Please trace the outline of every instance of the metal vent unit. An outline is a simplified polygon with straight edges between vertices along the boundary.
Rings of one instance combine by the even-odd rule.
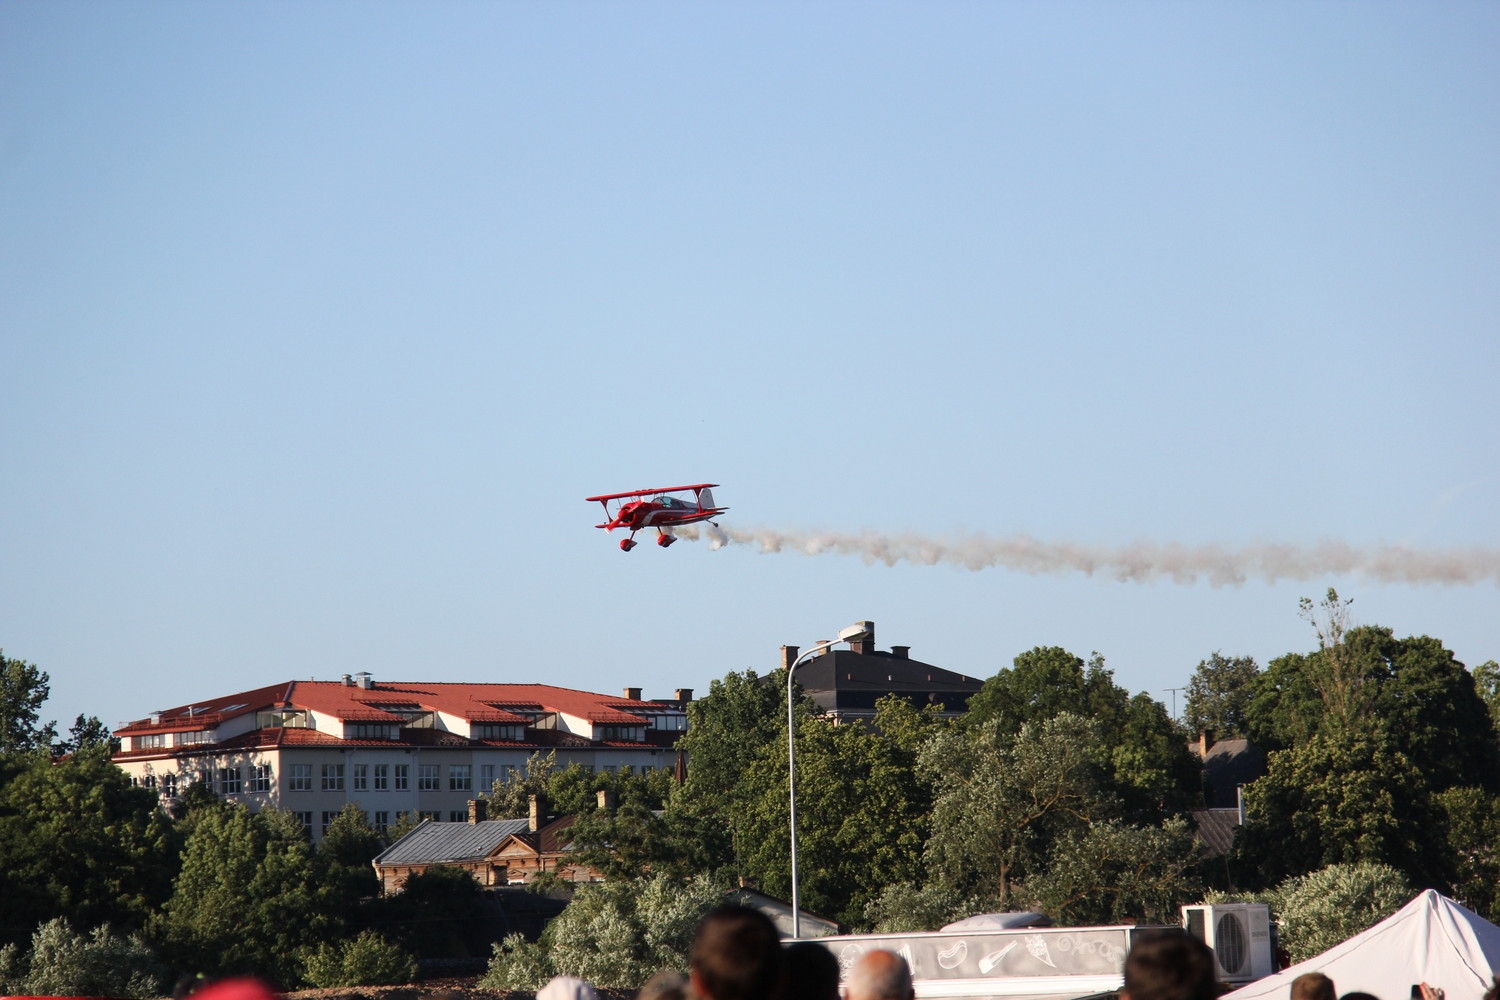
[[[1261,903],[1190,904],[1181,908],[1184,927],[1194,936],[1205,942],[1214,952],[1217,972],[1222,982],[1243,983],[1262,978],[1274,972],[1269,907]]]

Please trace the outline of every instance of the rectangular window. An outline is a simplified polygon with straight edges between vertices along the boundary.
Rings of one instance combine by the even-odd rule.
[[[522,739],[524,727],[518,724],[485,724],[474,725],[474,738],[484,740],[518,741]]]
[[[311,811],[297,811],[294,815],[302,827],[304,832],[310,832],[312,826],[313,814]]]
[[[452,791],[470,791],[472,787],[471,773],[472,765],[449,765],[449,786]]]
[[[352,776],[352,789],[355,791],[364,791],[368,790],[368,777],[369,765],[365,764],[357,764],[353,765]]]
[[[312,778],[312,764],[292,764],[289,791],[311,791],[313,787]],[[309,813],[305,826],[311,827],[311,814]]]
[[[418,813],[419,818],[436,822],[440,821],[440,812],[435,810],[423,810]]]
[[[143,749],[165,747],[165,734],[151,734],[153,735],[138,736],[132,737],[133,749]]]
[[[380,834],[385,834],[389,826],[389,811],[377,811],[373,813],[374,820],[372,824],[375,831]]]
[[[385,764],[378,764],[374,766],[374,791],[386,791],[389,787],[389,765]]]
[[[338,811],[323,811],[321,814],[321,835],[326,836],[330,825],[338,815]]]
[[[394,765],[394,788],[397,790],[407,790],[409,787],[409,773],[410,765],[402,764]]]
[[[239,794],[241,790],[241,773],[239,767],[226,767],[218,769],[218,791],[220,795]]]
[[[204,730],[178,733],[176,737],[176,745],[192,745],[212,742],[212,731]]]
[[[495,781],[495,765],[491,764],[480,765],[480,781],[479,790],[485,793],[489,793],[493,791],[493,785]]]
[[[462,823],[467,821],[467,813],[463,811],[455,810],[449,812],[449,821],[455,823]]]
[[[269,792],[270,788],[272,772],[271,765],[267,764],[259,764],[251,767],[246,790],[250,792]]]
[[[439,765],[420,764],[418,768],[418,791],[436,791],[440,789]]]
[[[344,787],[344,766],[340,764],[324,764],[322,768],[322,789],[326,791],[341,791]]]
[[[176,794],[177,778],[176,774],[168,773],[161,776],[161,793],[164,797],[171,798],[175,798]]]

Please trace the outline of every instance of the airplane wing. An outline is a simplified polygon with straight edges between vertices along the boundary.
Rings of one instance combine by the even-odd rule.
[[[671,487],[653,488],[589,497],[585,498],[585,502],[600,502],[618,499],[652,496],[657,494],[690,491],[696,491],[720,485],[709,483],[697,484]]]

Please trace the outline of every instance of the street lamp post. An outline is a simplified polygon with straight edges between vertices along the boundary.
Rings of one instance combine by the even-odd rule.
[[[787,670],[787,708],[789,787],[792,929],[792,938],[800,938],[800,905],[797,858],[797,830],[795,784],[795,724],[793,690],[793,678],[796,667],[812,657],[829,649],[832,644],[826,639],[796,658]],[[837,642],[854,642],[866,639],[872,634],[866,624],[857,624],[841,630],[838,634]]]

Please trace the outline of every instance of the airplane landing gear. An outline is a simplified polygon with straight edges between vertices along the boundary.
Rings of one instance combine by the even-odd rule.
[[[627,538],[621,540],[619,544],[622,551],[627,552],[634,548],[637,543],[633,539]]]
[[[676,536],[668,535],[663,534],[658,536],[657,543],[658,545],[664,548],[669,546],[676,541]]]

